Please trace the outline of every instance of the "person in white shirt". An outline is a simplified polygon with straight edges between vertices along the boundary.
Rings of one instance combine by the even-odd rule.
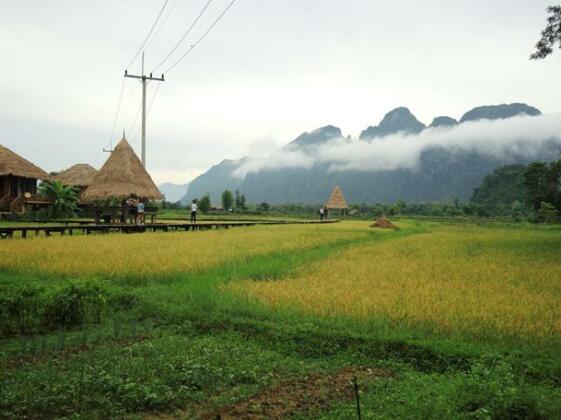
[[[197,200],[193,200],[191,206],[191,223],[196,223],[197,211],[198,209],[196,201]]]
[[[320,218],[320,220],[323,220],[325,212],[324,213],[324,209],[322,206],[319,210]]]

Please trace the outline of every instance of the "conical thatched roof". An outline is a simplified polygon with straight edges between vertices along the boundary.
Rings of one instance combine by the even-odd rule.
[[[95,176],[92,183],[84,192],[81,198],[88,201],[100,201],[107,200],[112,198],[123,199],[133,196],[148,199],[160,199],[162,195],[147,172],[142,165],[141,162],[127,141],[123,138],[116,147],[104,165]]]
[[[45,180],[51,178],[46,172],[2,145],[0,145],[0,176],[6,176],[10,175],[19,177]]]
[[[59,173],[58,175],[53,178],[63,183],[64,185],[80,187],[85,187],[89,186],[92,182],[94,178],[98,171],[89,164],[76,164],[71,167]]]
[[[340,187],[336,185],[330,197],[325,206],[329,209],[346,209],[348,208],[347,204]]]

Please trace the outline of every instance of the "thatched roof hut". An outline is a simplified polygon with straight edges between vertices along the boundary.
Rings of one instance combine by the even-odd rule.
[[[89,186],[93,181],[94,178],[98,171],[89,164],[76,164],[71,167],[61,172],[53,178],[57,180],[68,186],[80,187],[80,188]]]
[[[44,171],[38,167],[12,151],[0,144],[0,176],[10,176],[33,179],[50,179],[50,176]]]
[[[145,199],[161,199],[162,195],[130,145],[124,137],[116,147],[104,165],[96,174],[90,186],[86,189],[81,198],[88,201],[102,201],[114,198],[119,199],[124,199],[134,196]]]
[[[328,209],[341,209],[343,210],[348,209],[348,206],[342,192],[340,187],[336,185],[329,199],[325,205]]]

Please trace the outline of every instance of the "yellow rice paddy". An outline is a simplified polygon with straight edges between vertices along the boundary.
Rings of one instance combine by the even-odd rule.
[[[432,232],[380,242],[370,242],[349,248],[303,269],[296,276],[274,281],[247,281],[229,285],[228,289],[239,295],[250,296],[274,308],[294,307],[302,311],[326,317],[346,317],[359,320],[383,319],[394,325],[422,328],[429,331],[447,334],[466,334],[484,337],[513,337],[530,340],[559,340],[561,336],[561,240],[559,235],[537,229],[509,229],[463,226],[437,228]]]
[[[0,241],[0,270],[32,271],[67,276],[86,276],[97,275],[110,277],[131,276],[143,277],[191,271],[201,269],[214,265],[228,262],[241,258],[281,251],[310,248],[319,244],[346,239],[358,238],[367,234],[353,222],[348,224],[318,225],[259,226],[216,231],[151,233],[126,235],[120,234],[40,238],[6,240]]]

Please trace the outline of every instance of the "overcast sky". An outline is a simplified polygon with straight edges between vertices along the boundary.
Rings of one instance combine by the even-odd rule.
[[[473,106],[524,101],[547,113],[561,112],[561,59],[559,51],[544,61],[528,61],[545,23],[545,9],[552,1],[532,0],[463,1],[271,0],[237,0],[228,13],[184,61],[164,76],[147,121],[148,169],[156,181],[186,182],[223,159],[262,154],[290,141],[302,132],[332,123],[354,137],[369,125],[376,125],[386,112],[397,106],[406,106],[426,125],[438,114],[458,118]],[[121,110],[112,140],[111,136],[124,70],[137,52],[165,0],[0,0],[0,142],[48,171],[63,169],[75,163],[89,163],[99,169],[108,155],[101,150],[120,139],[124,127],[133,148],[140,151],[140,136],[133,122],[140,102],[141,86],[136,80],[126,78]],[[146,69],[148,73],[165,57],[208,0],[169,0],[160,22],[146,48]],[[230,2],[213,0],[199,22],[169,62],[185,53]],[[152,98],[158,81],[148,86],[148,103]],[[129,70],[138,73],[140,61],[136,60]]]

